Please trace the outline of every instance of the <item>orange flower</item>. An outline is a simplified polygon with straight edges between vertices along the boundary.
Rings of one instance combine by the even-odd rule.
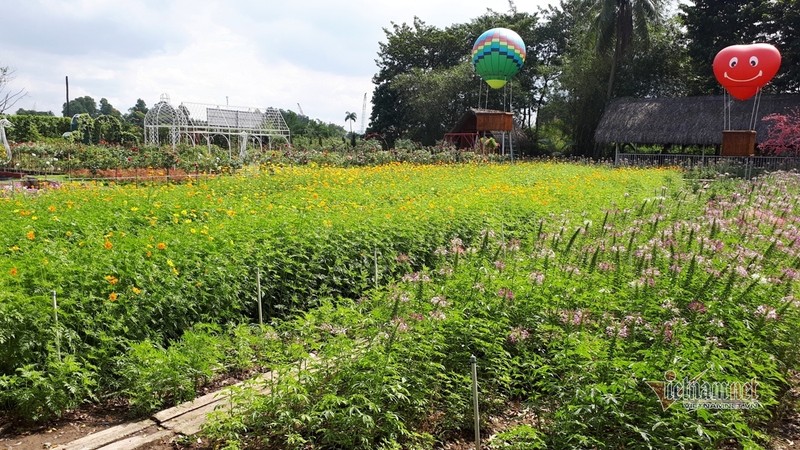
[[[163,242],[159,242],[156,247],[160,250],[162,250],[166,249],[166,244]]]
[[[115,292],[113,292],[109,294],[109,300],[112,301],[112,302],[117,300],[118,296],[119,295]]]
[[[119,279],[112,275],[108,275],[104,277],[106,281],[107,281],[112,285],[118,284]]]
[[[27,239],[32,240],[34,240],[36,236],[35,231],[31,230],[26,233],[26,235]]]
[[[12,267],[9,272],[9,273],[12,277],[16,277],[18,274],[18,270],[16,267]]]
[[[109,240],[106,240],[103,245],[105,249],[109,250],[112,249],[113,245]]]

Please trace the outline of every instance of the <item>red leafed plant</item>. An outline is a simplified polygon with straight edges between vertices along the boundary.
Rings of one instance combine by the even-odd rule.
[[[796,156],[800,155],[800,109],[795,108],[788,114],[771,114],[763,118],[762,121],[769,123],[767,139],[760,144],[760,148],[763,154],[782,156]]]

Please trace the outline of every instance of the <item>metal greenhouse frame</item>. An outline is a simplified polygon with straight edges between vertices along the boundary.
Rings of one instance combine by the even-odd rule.
[[[182,102],[177,108],[172,106],[167,95],[162,93],[160,101],[149,110],[144,119],[145,143],[149,145],[159,145],[169,143],[173,148],[179,143],[183,141],[193,145],[198,145],[204,141],[210,147],[214,137],[220,136],[227,142],[229,151],[232,151],[234,137],[239,145],[239,153],[243,158],[246,154],[247,144],[251,142],[262,150],[265,142],[271,150],[273,139],[279,139],[290,144],[290,130],[278,109],[270,107],[263,110],[257,108]]]

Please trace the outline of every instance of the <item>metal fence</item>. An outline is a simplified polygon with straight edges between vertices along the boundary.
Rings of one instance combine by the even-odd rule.
[[[614,166],[647,167],[679,167],[686,170],[708,173],[725,173],[742,177],[749,179],[762,173],[783,170],[800,170],[800,157],[752,156],[687,155],[677,154],[652,154],[616,153],[614,162]]]

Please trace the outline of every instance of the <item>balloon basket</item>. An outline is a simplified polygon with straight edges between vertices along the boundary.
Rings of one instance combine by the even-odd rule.
[[[721,152],[721,156],[754,156],[755,152],[756,135],[756,131],[752,130],[727,130],[723,132]]]

